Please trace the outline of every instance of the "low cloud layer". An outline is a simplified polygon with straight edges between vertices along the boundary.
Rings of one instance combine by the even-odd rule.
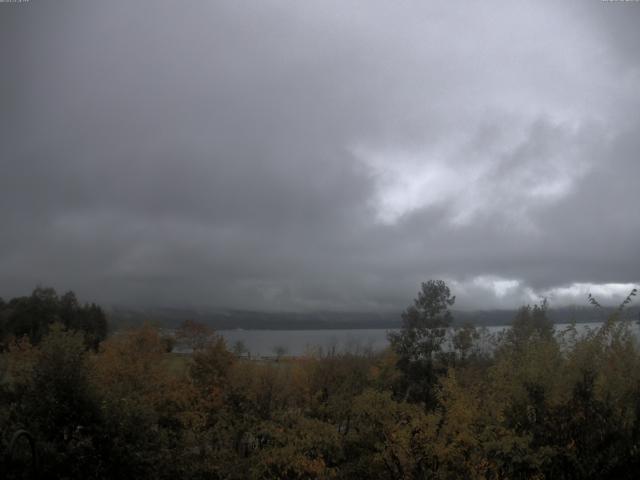
[[[451,283],[462,308],[510,307],[546,296],[555,304],[583,303],[589,290],[614,304],[640,281],[638,182],[640,175],[640,54],[640,4],[629,2],[560,2],[456,4],[449,2],[174,2],[32,2],[0,5],[0,103],[0,203],[3,215],[0,233],[0,296],[23,294],[39,283],[77,291],[82,298],[117,304],[217,306],[285,310],[403,308],[426,278],[444,278]]]

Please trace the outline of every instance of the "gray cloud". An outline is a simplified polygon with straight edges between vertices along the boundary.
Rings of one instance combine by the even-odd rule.
[[[529,5],[496,3],[478,5],[371,2],[110,2],[32,2],[0,5],[0,58],[5,67],[0,78],[0,204],[4,216],[0,240],[0,292],[4,297],[23,293],[39,282],[76,290],[82,297],[110,303],[208,305],[278,309],[367,309],[404,307],[422,280],[443,276],[456,286],[462,307],[512,306],[546,294],[559,302],[582,301],[581,284],[609,284],[605,293],[639,281],[638,150],[640,57],[635,50],[640,9],[636,4],[537,2]]]

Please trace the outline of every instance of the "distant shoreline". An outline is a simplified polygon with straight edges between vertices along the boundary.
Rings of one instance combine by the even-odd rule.
[[[400,312],[280,312],[268,312],[233,310],[210,311],[168,308],[144,308],[132,309],[120,307],[108,309],[109,320],[114,330],[141,325],[148,322],[163,328],[175,328],[186,320],[192,320],[206,325],[215,330],[272,330],[276,331],[293,330],[353,330],[392,329],[401,327]],[[504,310],[453,311],[453,326],[471,324],[477,327],[509,326],[517,313],[516,309]],[[578,324],[602,322],[614,311],[613,307],[600,310],[587,307],[568,307],[549,309],[548,314],[550,320],[555,324],[565,324],[574,321]],[[637,306],[625,310],[625,318],[635,320],[639,318],[640,310]]]

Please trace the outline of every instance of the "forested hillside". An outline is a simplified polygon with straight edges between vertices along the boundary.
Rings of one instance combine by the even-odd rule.
[[[581,336],[573,326],[555,334],[544,304],[521,307],[507,332],[492,339],[495,347],[489,352],[478,345],[478,335],[473,325],[451,329],[453,297],[444,282],[432,281],[423,284],[415,302],[402,313],[402,330],[390,336],[390,348],[384,352],[328,353],[269,361],[253,361],[234,355],[221,338],[193,321],[176,332],[196,350],[189,356],[171,353],[171,341],[150,325],[114,334],[94,347],[83,324],[71,322],[62,310],[35,335],[31,330],[6,330],[6,325],[16,325],[17,303],[13,300],[2,306],[5,331],[0,358],[0,428],[4,478],[15,478],[33,468],[27,443],[10,444],[13,433],[24,428],[36,442],[41,478],[258,479],[525,479],[635,478],[640,464],[640,350],[622,306],[597,329]],[[453,335],[455,351],[444,351],[441,344],[448,333]]]

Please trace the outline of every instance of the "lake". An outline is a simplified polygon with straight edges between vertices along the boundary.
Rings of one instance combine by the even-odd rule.
[[[382,350],[388,346],[387,333],[394,330],[384,329],[353,329],[297,330],[250,330],[237,329],[218,331],[225,339],[230,349],[238,341],[242,341],[252,356],[274,356],[276,347],[281,347],[286,355],[298,356],[310,352],[316,351],[320,348],[325,352],[329,350],[358,352],[365,349]],[[491,326],[485,328],[485,338],[481,338],[481,342],[488,342],[488,335],[495,334],[505,330],[509,326]],[[583,332],[600,327],[601,323],[584,323],[576,325],[579,332]],[[562,331],[570,324],[555,324],[556,331]],[[639,333],[637,324],[633,322],[632,327],[635,332]],[[484,349],[489,345],[483,345]]]

